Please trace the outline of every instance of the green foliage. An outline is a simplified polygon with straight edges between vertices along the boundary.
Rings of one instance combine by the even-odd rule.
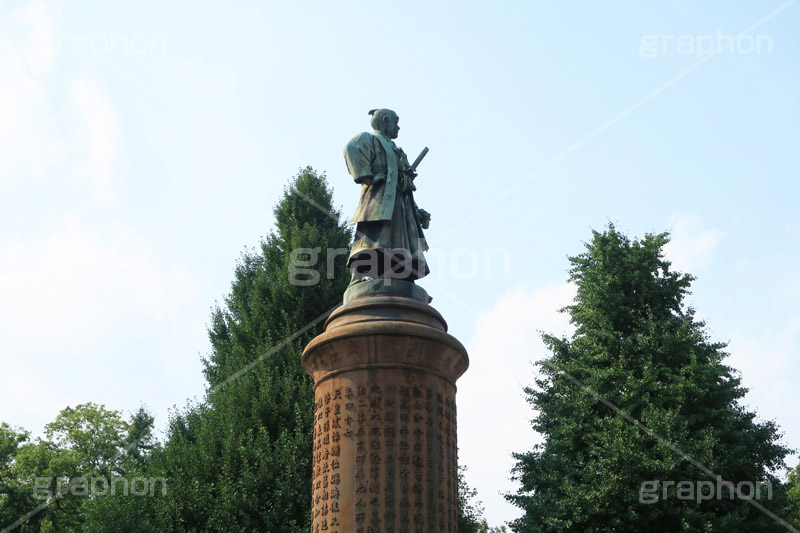
[[[458,469],[458,517],[457,528],[459,533],[504,533],[508,530],[505,525],[494,527],[489,526],[487,519],[483,517],[483,508],[480,502],[476,500],[477,496],[477,491],[469,486],[465,478],[466,466],[461,465]]]
[[[571,258],[570,280],[578,286],[575,302],[566,309],[576,330],[571,339],[542,336],[552,355],[540,362],[541,376],[526,393],[537,414],[532,425],[546,440],[527,453],[516,454],[515,479],[522,484],[518,492],[506,497],[526,512],[511,525],[515,532],[563,531],[774,531],[782,527],[746,501],[725,499],[696,502],[676,499],[674,489],[668,498],[648,505],[640,502],[641,483],[647,481],[706,481],[711,478],[665,443],[670,443],[727,481],[770,482],[775,490],[773,500],[758,502],[774,511],[781,508],[782,488],[775,474],[789,450],[778,443],[779,433],[774,422],[762,422],[738,403],[746,392],[733,370],[723,364],[725,344],[710,342],[703,322],[696,320],[694,310],[683,305],[693,277],[672,271],[662,251],[669,238],[663,233],[632,242],[611,226],[603,233],[595,232],[584,253]],[[626,413],[664,439],[660,440],[626,420]],[[605,405],[596,395],[616,406]]]
[[[31,510],[35,505],[27,478],[21,477],[16,462],[20,450],[29,440],[29,433],[12,427],[5,423],[0,423],[0,527],[8,526]]]
[[[93,518],[102,519],[102,509],[113,497],[95,493],[95,489],[104,489],[124,475],[126,466],[130,468],[129,474],[134,474],[132,458],[147,462],[148,452],[132,431],[135,427],[140,434],[148,434],[152,429],[152,418],[143,408],[136,413],[130,423],[123,420],[119,412],[106,410],[103,406],[89,403],[63,409],[53,422],[46,426],[45,438],[30,442],[28,432],[14,430],[5,424],[0,425],[0,527],[9,526],[32,511],[37,511],[18,528],[19,532],[76,531],[114,531],[114,528],[92,528]],[[119,531],[138,531],[134,527]],[[133,507],[135,498],[127,498]]]
[[[482,516],[483,510],[481,503],[475,500],[477,496],[477,491],[469,486],[466,481],[465,476],[466,466],[459,466],[458,473],[458,529],[459,533],[487,533],[488,529],[488,525]]]
[[[119,449],[123,436],[128,430],[128,426],[117,411],[109,411],[99,405],[88,403],[73,408],[68,407],[61,411],[55,420],[46,426],[45,432],[49,440],[61,448],[72,451],[80,462],[77,466],[81,471],[96,472],[108,477],[118,469],[121,458]]]
[[[174,530],[260,531],[305,531],[310,517],[313,383],[299,363],[304,346],[321,331],[320,317],[339,303],[349,280],[343,254],[334,259],[332,277],[327,277],[327,249],[347,249],[351,235],[332,206],[332,195],[323,176],[306,167],[295,178],[275,208],[276,228],[262,243],[259,250],[244,253],[236,267],[231,290],[223,305],[213,310],[209,335],[213,351],[204,362],[208,388],[206,403],[189,406],[171,420],[162,460],[171,484],[165,507],[166,528]],[[293,250],[321,247],[318,266],[321,276],[317,285],[301,286],[290,282]],[[316,326],[305,328],[316,319]]]
[[[794,469],[790,469],[788,478],[787,491],[788,506],[787,511],[787,521],[793,525],[796,528],[800,529],[800,463]]]
[[[133,472],[144,472],[151,461],[153,452],[158,448],[152,433],[154,425],[154,417],[142,406],[131,418],[130,422],[127,426],[127,434],[124,439],[122,445],[124,452],[123,456],[122,469],[123,473],[128,471]]]
[[[190,531],[255,531],[306,532],[310,523],[313,382],[299,364],[303,347],[320,332],[325,314],[340,303],[349,280],[345,254],[333,253],[329,266],[327,250],[347,250],[352,235],[332,205],[332,196],[324,176],[308,168],[301,170],[274,209],[276,228],[255,250],[245,252],[237,264],[229,295],[212,312],[209,334],[212,350],[203,363],[208,390],[204,401],[189,404],[171,417],[163,447],[152,438],[153,417],[142,408],[125,422],[118,413],[91,403],[64,410],[47,428],[47,439],[29,443],[27,433],[0,426],[0,525],[9,524],[41,503],[32,497],[35,476],[49,476],[62,482],[84,475],[102,475],[107,479],[166,478],[167,492],[144,497],[115,493],[92,498],[65,493],[27,522],[19,531],[83,531],[88,533]],[[479,507],[470,501],[476,494],[459,478],[462,532],[490,533]],[[291,267],[299,249],[318,249],[319,282],[309,286],[291,282],[298,277]]]
[[[165,493],[169,487],[162,466],[159,462],[161,447],[154,441],[153,433],[154,417],[142,406],[132,415],[130,420],[126,425],[127,430],[125,434],[120,435],[118,452],[115,459],[116,471],[112,478],[115,490],[104,495],[83,501],[81,530],[85,533],[147,533],[161,530],[161,508],[165,503]],[[125,483],[135,479],[146,480],[150,489],[146,495],[137,495],[125,490]]]

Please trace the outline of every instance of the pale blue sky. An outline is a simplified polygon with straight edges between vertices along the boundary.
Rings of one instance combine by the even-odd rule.
[[[92,400],[126,412],[145,402],[164,426],[168,408],[203,393],[199,358],[209,350],[205,332],[211,306],[227,293],[237,255],[271,229],[273,206],[289,177],[305,164],[326,172],[346,216],[353,210],[358,195],[341,158],[344,142],[368,126],[367,109],[390,106],[401,115],[399,144],[414,156],[425,145],[432,149],[419,170],[417,202],[434,215],[428,238],[443,261],[424,285],[458,337],[468,345],[473,364],[459,388],[461,454],[493,524],[517,516],[497,492],[511,490],[508,453],[534,442],[520,388],[535,378],[528,362],[544,355],[535,331],[564,328],[554,310],[569,299],[566,256],[580,252],[591,231],[612,221],[632,235],[675,230],[670,258],[698,276],[692,300],[716,340],[731,341],[732,363],[752,389],[748,402],[784,428],[789,444],[800,448],[800,425],[795,414],[800,374],[800,218],[797,214],[800,120],[800,3],[719,1],[660,4],[635,2],[327,3],[1,2],[0,7],[0,353],[0,419],[37,432],[65,406]],[[483,257],[486,245],[508,257],[508,276],[497,262],[464,276],[470,256]],[[761,49],[749,51],[746,38],[728,47],[724,38],[754,26]],[[713,57],[699,47],[722,45]]]

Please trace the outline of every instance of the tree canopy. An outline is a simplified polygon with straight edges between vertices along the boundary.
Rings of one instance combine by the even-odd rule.
[[[525,512],[511,527],[517,532],[562,531],[771,531],[782,528],[771,516],[737,496],[732,501],[722,487],[722,497],[695,502],[680,498],[676,490],[679,483],[717,482],[709,472],[735,484],[742,482],[771,484],[771,499],[754,500],[770,512],[781,513],[782,485],[776,476],[789,450],[780,443],[778,427],[771,421],[761,421],[739,402],[746,392],[734,370],[724,364],[726,345],[710,339],[704,324],[684,302],[694,277],[674,271],[663,250],[669,239],[667,234],[648,235],[633,242],[611,224],[605,232],[595,232],[584,252],[571,258],[570,281],[577,285],[577,297],[565,310],[576,330],[570,339],[544,334],[543,338],[551,354],[538,363],[540,373],[535,386],[525,389],[534,412],[533,429],[542,434],[545,442],[516,456],[515,479],[521,484],[518,492],[506,497]]]
[[[154,417],[143,407],[127,417],[93,402],[65,408],[36,440],[26,431],[0,422],[0,527],[18,523],[18,532],[82,531],[92,533],[186,531],[306,531],[310,520],[313,383],[299,363],[303,347],[321,331],[324,318],[340,301],[349,279],[344,260],[351,236],[336,210],[324,175],[306,167],[292,180],[274,209],[275,227],[255,249],[245,251],[237,263],[229,294],[212,311],[208,330],[211,348],[204,360],[205,396],[172,413],[163,444],[153,436]],[[572,258],[569,278],[578,288],[573,304],[565,308],[576,331],[569,339],[543,335],[551,355],[539,362],[540,376],[526,392],[535,413],[533,428],[544,436],[544,443],[517,455],[514,476],[521,488],[507,497],[525,513],[510,525],[514,531],[781,531],[788,522],[800,528],[800,477],[796,468],[785,485],[778,477],[788,453],[774,422],[760,420],[740,403],[746,392],[734,370],[724,364],[726,344],[712,341],[704,325],[686,303],[693,276],[673,271],[663,252],[668,234],[649,235],[632,241],[613,227],[594,233],[584,252]],[[739,494],[708,499],[681,497],[680,482],[699,485],[717,479],[726,482],[759,484],[770,492],[749,502]],[[459,475],[459,530],[492,533],[506,528],[489,528],[476,494]],[[136,479],[149,483],[148,498],[129,494]],[[95,483],[118,490],[97,491]]]
[[[206,402],[188,407],[171,420],[162,460],[170,486],[165,515],[171,530],[276,531],[304,531],[310,519],[313,383],[299,363],[303,347],[320,331],[324,315],[339,303],[348,281],[344,255],[333,258],[330,277],[326,271],[328,250],[347,249],[351,236],[332,204],[332,196],[324,176],[306,167],[294,179],[274,209],[276,228],[264,239],[258,249],[243,253],[235,269],[231,290],[223,304],[213,309],[209,331],[212,351],[205,361],[205,374],[208,384]],[[297,249],[319,249],[317,283],[310,287],[294,283],[289,271]]]

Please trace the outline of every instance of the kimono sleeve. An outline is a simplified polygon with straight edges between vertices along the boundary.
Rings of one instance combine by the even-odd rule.
[[[344,150],[344,155],[349,172],[357,183],[361,183],[367,178],[373,176],[372,164],[375,158],[375,149],[371,133],[364,132],[356,136],[347,143]]]

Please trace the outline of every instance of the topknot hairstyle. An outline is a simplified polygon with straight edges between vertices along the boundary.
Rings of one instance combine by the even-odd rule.
[[[382,108],[378,109],[373,109],[368,112],[369,115],[371,115],[371,125],[374,130],[383,130],[382,126],[386,123],[392,118],[398,116],[397,113],[390,109]]]

